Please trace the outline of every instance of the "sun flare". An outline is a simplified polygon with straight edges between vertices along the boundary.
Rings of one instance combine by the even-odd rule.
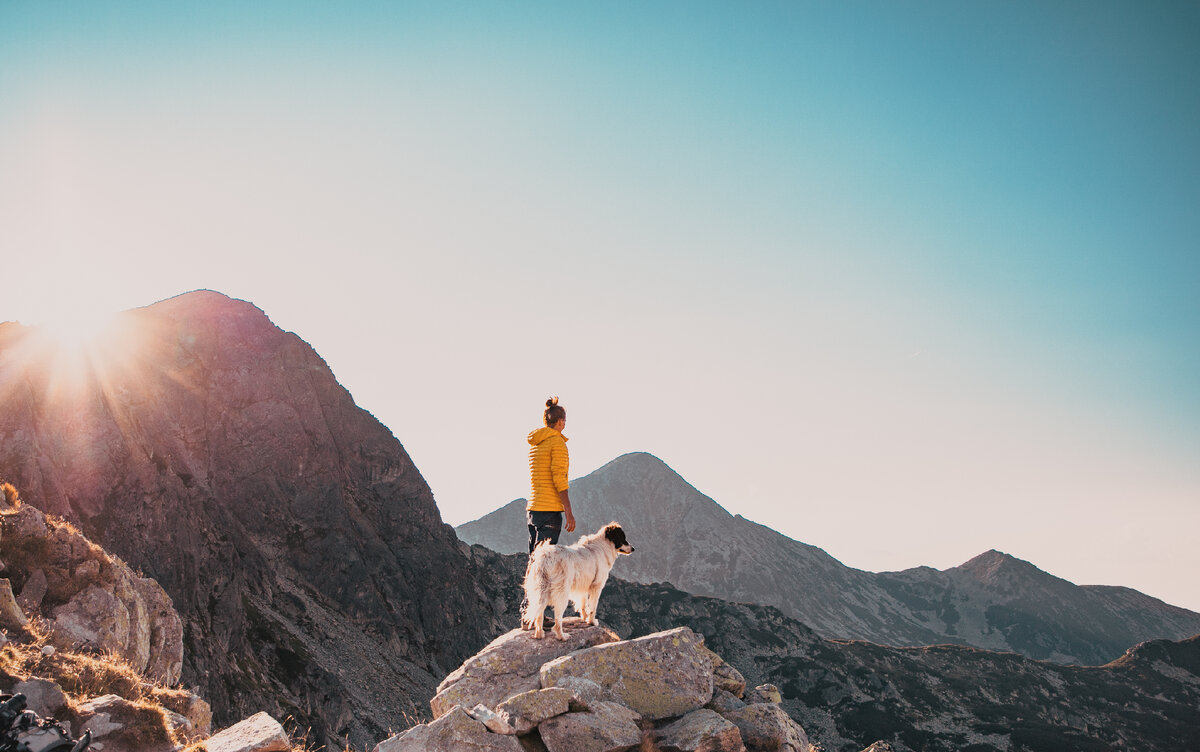
[[[77,309],[63,312],[40,323],[37,328],[46,342],[63,351],[84,351],[92,348],[102,341],[107,333],[111,331],[116,316],[113,312]]]
[[[52,383],[58,388],[65,388],[70,393],[84,387],[89,383],[99,382],[100,388],[107,388],[110,381],[122,371],[138,346],[137,328],[127,315],[76,304],[61,307],[32,327],[31,345],[47,359]]]

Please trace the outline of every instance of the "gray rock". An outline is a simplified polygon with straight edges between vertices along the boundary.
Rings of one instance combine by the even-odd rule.
[[[123,731],[126,727],[124,723],[112,717],[120,714],[123,707],[129,704],[127,700],[117,695],[110,694],[94,698],[79,705],[77,709],[80,718],[84,720],[81,731],[90,731],[94,739],[102,739],[117,732]]]
[[[863,752],[894,752],[892,745],[890,743],[883,741],[877,741],[869,746],[869,747],[863,750]]]
[[[723,715],[726,712],[746,707],[747,703],[727,691],[720,689],[714,689],[713,698],[705,707]]]
[[[589,712],[573,713],[558,716],[542,722],[538,728],[541,739],[549,752],[622,752],[641,745],[643,734],[638,724],[639,716],[628,708],[615,703],[600,702],[595,704]]]
[[[470,717],[481,723],[490,731],[497,734],[510,735],[514,735],[519,732],[504,719],[490,709],[480,703],[467,712]]]
[[[743,675],[736,669],[717,657],[720,661],[714,669],[714,688],[718,688],[728,692],[736,697],[741,698],[745,691],[746,681]]]
[[[38,568],[30,574],[17,599],[19,605],[27,611],[35,612],[40,610],[41,603],[46,594],[48,585],[46,575],[43,569]]]
[[[655,732],[655,741],[660,752],[746,752],[738,726],[711,710],[702,709],[693,712]]]
[[[176,712],[183,716],[197,733],[204,736],[209,736],[212,732],[212,718],[213,714],[210,704],[202,698],[189,691],[181,702],[173,702],[172,704]]]
[[[556,680],[557,688],[569,690],[584,704],[591,704],[609,699],[604,688],[595,681],[584,677],[574,676],[563,676]]]
[[[208,752],[288,752],[292,748],[289,738],[279,723],[267,713],[260,712],[218,733],[203,743]]]
[[[178,733],[187,734],[194,731],[195,727],[189,719],[183,715],[170,710],[165,711],[169,728],[171,729],[172,733]]]
[[[568,631],[568,639],[564,642],[553,640],[533,640],[531,631],[513,630],[494,640],[443,680],[430,704],[435,720],[457,705],[467,708],[482,704],[492,708],[515,695],[542,688],[538,672],[546,662],[578,650],[616,641],[618,636],[606,628],[599,626],[587,626],[581,620]]]
[[[68,705],[68,699],[61,687],[54,682],[46,679],[36,678],[31,679],[17,683],[12,690],[13,695],[18,693],[26,695],[27,708],[41,716],[52,717]]]
[[[130,642],[130,619],[129,608],[110,590],[94,584],[78,594],[67,603],[54,609],[51,613],[57,635],[71,644],[99,649],[118,647],[124,648]]]
[[[376,745],[371,752],[522,752],[522,746],[515,736],[492,733],[481,723],[472,718],[461,706],[455,706],[431,723],[415,726]]]
[[[82,724],[79,733],[90,732],[96,741],[92,748],[100,752],[175,752],[176,747],[168,725],[168,719],[159,709],[133,703],[119,696],[109,694],[79,704],[76,709]],[[209,747],[209,752],[229,752],[224,750],[219,751]]]
[[[810,752],[811,745],[803,728],[789,717],[779,705],[768,703],[755,703],[742,708],[724,713],[724,717],[735,724],[741,733],[742,740],[749,752]]]
[[[756,687],[744,698],[748,704],[761,703],[780,703],[782,699],[779,689],[773,684],[768,683]]]
[[[81,704],[78,709],[81,718],[86,718],[80,731],[90,731],[93,738],[99,740],[125,729],[125,724],[113,719],[113,715],[119,712],[119,705],[129,702],[116,695],[105,695]]]
[[[144,609],[145,614],[144,627],[146,634],[147,659],[143,673],[150,678],[158,680],[169,686],[178,683],[182,672],[183,656],[183,629],[181,619],[170,597],[155,580],[145,577],[132,579],[133,588]]]
[[[27,623],[28,619],[14,597],[11,588],[11,582],[7,579],[0,579],[0,626],[14,630],[19,629]]]
[[[528,733],[544,721],[573,710],[586,710],[591,709],[568,688],[554,687],[522,693],[510,698],[496,707],[494,712],[517,734]]]
[[[713,692],[713,673],[712,652],[703,648],[703,638],[688,628],[683,627],[632,640],[597,646],[558,658],[544,665],[541,670],[541,684],[545,687],[570,685],[573,679],[583,678],[600,685],[606,699],[626,706],[644,718],[654,720],[681,715],[702,707],[711,700]]]

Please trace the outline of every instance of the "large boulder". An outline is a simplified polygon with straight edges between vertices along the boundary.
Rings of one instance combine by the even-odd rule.
[[[557,716],[541,723],[538,730],[542,741],[549,752],[624,752],[640,745],[643,738],[637,713],[617,703],[599,702],[592,705],[590,711]]]
[[[685,626],[637,639],[606,644],[571,653],[546,663],[541,669],[541,683],[543,687],[563,686],[578,688],[578,678],[599,686],[603,698],[627,706],[644,719],[655,720],[682,715],[702,707],[711,700],[713,693],[713,654],[703,647],[703,638]]]
[[[724,713],[724,717],[736,725],[741,733],[742,740],[749,752],[810,752],[812,747],[803,728],[788,716],[786,712],[777,704],[755,703],[742,708]]]
[[[287,752],[292,749],[291,742],[281,725],[267,713],[260,712],[218,733],[204,742],[204,748],[209,752]]]
[[[527,733],[546,720],[566,713],[573,709],[586,710],[587,706],[582,704],[575,694],[567,689],[556,687],[525,692],[514,696],[494,708],[496,715],[517,734]]]
[[[48,679],[37,678],[30,679],[16,683],[12,690],[12,694],[22,694],[26,696],[26,708],[43,717],[56,717],[64,708],[68,707],[69,701],[63,689],[55,682]]]
[[[619,638],[613,631],[601,626],[587,626],[580,620],[568,620],[568,639],[564,641],[549,639],[534,640],[529,631],[513,630],[494,640],[443,680],[430,704],[435,719],[439,718],[458,705],[468,709],[480,704],[493,708],[513,696],[542,688],[540,672],[544,664],[570,653],[599,645],[616,642]]]
[[[432,722],[413,727],[376,745],[371,752],[522,752],[522,746],[515,736],[492,733],[481,723],[473,718],[460,706],[455,706]]]
[[[177,746],[173,739],[167,717],[160,709],[141,703],[135,703],[111,693],[80,704],[76,710],[81,724],[80,735],[90,731],[94,740],[93,748],[105,752],[175,752]],[[209,752],[221,752],[210,747]]]
[[[746,752],[738,727],[713,710],[701,709],[688,714],[676,721],[656,730],[655,741],[659,752]]]

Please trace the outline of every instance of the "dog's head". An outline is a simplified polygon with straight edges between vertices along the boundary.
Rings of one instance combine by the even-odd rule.
[[[629,554],[633,553],[635,549],[630,545],[622,528],[618,523],[612,522],[603,528],[603,532],[606,539],[611,542],[616,550],[620,554]]]

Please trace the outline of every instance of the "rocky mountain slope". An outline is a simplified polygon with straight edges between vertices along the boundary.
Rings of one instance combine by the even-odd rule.
[[[165,591],[151,579],[139,576],[64,521],[50,517],[28,504],[0,509],[0,575],[0,693],[25,695],[27,708],[43,718],[58,722],[63,733],[80,737],[90,733],[94,749],[110,752],[176,752],[185,744],[207,738],[211,732],[211,708],[200,696],[171,686],[178,681],[182,658],[182,623]],[[16,489],[5,483],[0,485],[10,499],[17,499]]]
[[[623,524],[640,555],[620,558],[613,575],[641,583],[668,582],[690,593],[774,606],[826,636],[908,646],[953,643],[1018,653],[1062,663],[1101,664],[1120,656],[1128,646],[1152,638],[1182,639],[1200,632],[1200,615],[1125,588],[1077,586],[1048,574],[1027,563],[993,550],[944,573],[928,568],[877,574],[846,567],[824,551],[727,512],[652,455],[633,452],[572,483],[572,498],[580,528],[562,539],[567,543],[615,518]],[[524,500],[516,500],[484,517],[455,528],[461,540],[508,554],[525,550]],[[640,536],[653,536],[654,545],[638,546]]]
[[[1103,667],[1066,666],[1021,656],[960,646],[888,647],[863,642],[827,639],[773,607],[695,596],[663,583],[647,585],[611,579],[599,602],[599,621],[626,639],[684,626],[704,636],[706,645],[744,675],[749,686],[771,682],[782,691],[782,706],[826,752],[858,752],[879,739],[890,742],[896,752],[1049,752],[1129,750],[1172,752],[1200,748],[1200,636],[1180,641],[1158,640],[1139,644]],[[470,553],[476,568],[496,573],[488,582],[498,608],[516,617],[525,555],[500,555],[481,546],[473,546]]]
[[[184,660],[181,679],[212,702],[218,727],[261,710],[311,728],[313,740],[341,750],[345,737],[360,748],[420,715],[439,678],[503,629],[466,564],[451,528],[442,523],[428,486],[390,431],[354,403],[319,356],[297,336],[280,330],[250,304],[203,290],[126,313],[84,353],[64,349],[41,330],[0,324],[0,475],[19,487],[26,501],[70,521],[95,541],[163,585],[183,620]]]

